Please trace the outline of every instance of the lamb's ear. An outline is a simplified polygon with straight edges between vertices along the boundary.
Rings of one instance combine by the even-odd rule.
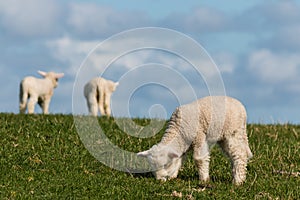
[[[48,74],[46,72],[38,70],[38,73],[42,76],[44,77]]]
[[[142,157],[146,157],[150,155],[150,151],[148,150],[145,151],[137,153],[137,156]]]
[[[57,78],[62,78],[64,75],[64,73],[56,73],[55,76]]]
[[[115,82],[115,86],[116,88],[119,84],[119,82]]]
[[[179,155],[174,149],[170,149],[168,153],[168,157],[172,159],[180,157],[179,156]]]
[[[169,158],[174,159],[174,158],[178,158],[179,156],[177,153],[173,152],[169,152],[168,154]]]

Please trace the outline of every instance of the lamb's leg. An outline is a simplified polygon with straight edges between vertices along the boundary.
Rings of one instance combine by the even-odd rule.
[[[96,97],[92,94],[90,94],[87,98],[87,103],[90,115],[95,116],[97,116],[98,112],[98,106]]]
[[[105,96],[104,107],[106,115],[109,116],[111,115],[111,111],[110,104],[111,94],[106,93]]]
[[[28,112],[29,114],[33,114],[34,112],[34,107],[35,105],[38,101],[38,96],[32,95],[31,96],[28,103]]]
[[[234,184],[239,185],[243,183],[245,181],[246,177],[246,170],[248,155],[248,148],[250,147],[245,146],[245,144],[242,133],[241,135],[240,133],[242,132],[237,132],[234,134],[230,134],[230,136],[227,136],[223,141],[219,142],[219,144],[223,150],[229,157],[231,161],[232,168],[233,182]]]
[[[44,114],[48,114],[49,113],[49,109],[50,99],[48,96],[47,98],[45,98],[41,105],[42,105],[42,109]]]
[[[193,156],[196,166],[198,170],[199,175],[199,179],[204,182],[210,181],[209,180],[209,165],[210,159],[209,146],[205,140],[204,140],[205,138],[204,137],[200,143],[199,140],[196,139],[198,143],[195,144],[193,148],[194,150]]]
[[[104,107],[105,95],[103,89],[100,93],[99,91],[99,96],[98,105],[100,112],[101,115],[106,115],[105,108]]]
[[[20,87],[20,94],[19,99],[20,101],[19,106],[19,110],[21,114],[24,114],[26,111],[26,106],[28,97],[28,93],[27,92],[23,90],[22,85]]]
[[[38,102],[37,102],[41,109],[44,110],[43,108],[44,106],[44,100],[42,98],[38,98]]]
[[[20,103],[19,108],[20,113],[23,114],[26,112],[26,103]]]
[[[246,131],[246,127],[243,132],[243,137],[244,145],[246,149],[247,155],[248,160],[253,157],[253,155],[249,146],[248,139]]]
[[[172,169],[173,168],[172,172],[169,176],[170,179],[176,178],[183,163],[185,159],[186,155],[184,153],[184,155],[176,160],[175,159],[172,165]]]

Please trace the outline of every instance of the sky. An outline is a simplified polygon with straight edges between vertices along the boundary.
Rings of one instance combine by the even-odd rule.
[[[37,70],[61,72],[65,73],[54,93],[50,106],[50,113],[60,113],[69,114],[73,112],[74,104],[79,113],[88,113],[83,95],[82,84],[77,87],[78,77],[84,76],[84,80],[101,75],[106,78],[121,83],[112,97],[112,109],[115,116],[145,117],[154,116],[169,118],[172,112],[177,106],[211,94],[207,80],[196,72],[191,64],[178,55],[158,49],[140,49],[118,57],[115,53],[120,48],[129,48],[131,44],[138,43],[140,35],[135,38],[127,38],[120,40],[111,40],[129,31],[149,27],[158,27],[179,33],[196,42],[203,48],[203,54],[207,53],[205,59],[211,58],[212,62],[206,61],[202,63],[204,74],[215,70],[207,67],[214,63],[222,79],[226,95],[239,99],[246,107],[248,114],[248,123],[300,123],[300,118],[298,106],[300,99],[300,0],[276,0],[262,1],[254,0],[245,2],[237,0],[220,1],[214,0],[207,1],[135,0],[122,1],[112,0],[77,0],[73,1],[45,0],[13,0],[0,2],[0,112],[18,113],[19,83],[26,76],[38,76]],[[172,49],[180,46],[183,51],[195,59],[194,51],[172,38],[146,34],[156,48],[162,44]],[[104,63],[104,59],[116,56],[110,64]],[[103,48],[106,40],[110,46]],[[36,112],[41,113],[40,109],[36,107]]]

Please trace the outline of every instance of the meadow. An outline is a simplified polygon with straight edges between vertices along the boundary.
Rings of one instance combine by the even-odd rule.
[[[284,124],[269,125],[249,124],[247,128],[250,146],[254,156],[249,163],[248,168],[247,181],[241,186],[233,186],[230,168],[230,163],[217,147],[212,148],[212,158],[210,168],[210,176],[211,180],[209,184],[199,184],[198,176],[190,153],[177,179],[164,182],[156,181],[151,173],[137,174],[128,173],[112,169],[104,165],[92,156],[82,143],[75,127],[72,115],[22,115],[1,113],[0,121],[0,199],[300,199],[300,125]],[[123,149],[134,152],[147,149],[160,140],[164,130],[150,138],[143,139],[130,136],[119,129],[113,118],[99,117],[99,123],[110,140],[116,145]],[[135,119],[136,123],[147,126],[149,119]]]

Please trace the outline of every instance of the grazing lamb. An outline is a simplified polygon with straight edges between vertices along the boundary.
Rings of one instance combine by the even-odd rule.
[[[244,106],[237,100],[229,97],[221,96],[210,96],[198,100],[192,103],[178,107],[172,115],[169,123],[161,142],[154,146],[148,150],[138,153],[138,156],[147,157],[149,162],[152,167],[154,176],[158,179],[164,180],[177,177],[178,172],[183,162],[185,153],[191,148],[193,149],[193,156],[199,175],[200,181],[209,181],[209,175],[210,147],[217,143],[231,160],[233,180],[234,184],[239,185],[245,181],[246,177],[246,170],[247,160],[252,157],[252,153],[249,147],[246,132],[246,112]]]
[[[28,109],[28,113],[30,114],[34,113],[34,107],[37,102],[41,108],[44,114],[48,114],[49,105],[51,98],[53,94],[53,89],[57,87],[58,83],[58,79],[64,76],[64,74],[63,73],[59,73],[38,71],[38,73],[44,77],[44,79],[39,79],[34,77],[28,76],[30,77],[26,77],[21,81],[20,88],[20,103],[19,105],[20,113],[25,113],[27,104]],[[28,104],[28,106],[27,103],[28,98],[29,99]]]
[[[112,93],[115,91],[119,83],[104,79],[105,78],[96,77],[98,78],[94,78],[87,83],[84,88],[84,95],[86,99],[88,108],[89,109],[89,113],[94,116],[97,116],[98,112],[98,107],[100,111],[100,114],[110,116],[111,114],[110,101]]]

